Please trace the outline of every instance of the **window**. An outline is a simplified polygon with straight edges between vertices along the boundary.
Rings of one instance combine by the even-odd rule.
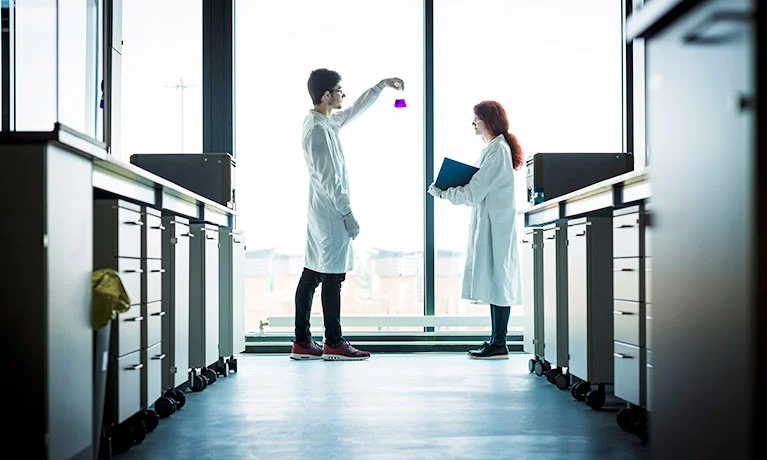
[[[374,106],[340,132],[347,164],[353,210],[362,230],[353,244],[356,257],[354,272],[348,273],[342,289],[342,316],[423,315],[423,107],[423,4],[412,0],[395,0],[372,12],[367,2],[326,0],[291,2],[237,2],[236,7],[237,154],[239,227],[248,235],[246,279],[246,331],[256,331],[269,316],[294,314],[294,293],[304,263],[308,178],[301,145],[302,123],[312,106],[306,85],[311,71],[322,66],[341,73],[347,108],[361,93],[387,77],[401,77],[405,82],[404,94],[386,88]],[[313,315],[322,314],[319,288],[313,306]],[[395,99],[405,97],[407,108],[394,108]]]
[[[538,152],[614,152],[622,149],[622,75],[621,71],[622,41],[622,15],[620,2],[593,0],[574,2],[486,0],[475,2],[457,0],[434,0],[434,7],[435,176],[445,156],[473,165],[478,160],[485,143],[473,133],[473,105],[483,100],[496,100],[505,107],[510,123],[510,131],[518,137],[526,158]],[[489,315],[487,305],[476,305],[460,298],[465,253],[471,209],[436,200],[435,205],[435,315]],[[515,175],[517,210],[527,207],[524,165]],[[512,309],[512,315],[522,315],[521,306]],[[525,223],[520,215],[518,230]]]
[[[202,153],[202,0],[164,0],[160,2],[148,0],[132,0],[123,3],[122,96],[122,147],[125,162],[133,153]]]

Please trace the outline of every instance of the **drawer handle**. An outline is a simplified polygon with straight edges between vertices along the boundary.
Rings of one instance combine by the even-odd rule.
[[[556,235],[553,235],[549,237],[546,237],[546,240],[551,240],[555,239]]]
[[[152,273],[165,273],[166,270],[164,269],[153,269],[149,271]]]
[[[233,239],[233,242],[236,244],[241,244],[244,242],[240,240]]]
[[[124,222],[124,224],[129,225],[143,226],[144,225],[143,221],[139,220],[137,221],[128,221]]]
[[[126,319],[126,321],[139,322],[143,321],[143,316],[137,316],[137,317]]]
[[[652,369],[654,366],[651,364],[646,364],[646,367]]]
[[[162,316],[166,315],[166,311],[162,311],[160,312],[156,312],[151,314],[151,316],[158,316],[162,317]]]
[[[713,34],[705,35],[706,30],[718,23],[733,23],[736,25],[750,21],[752,17],[749,13],[737,11],[718,11],[713,13],[698,25],[684,35],[683,40],[685,44],[698,44],[703,45],[724,43],[734,37],[732,30],[729,34],[721,34],[717,35]]]
[[[638,271],[638,270],[631,268],[622,268],[618,269],[615,269],[612,271],[617,272],[631,272]]]
[[[139,370],[143,368],[143,364],[135,364],[135,365],[125,368],[125,370]]]
[[[633,357],[629,355],[627,355],[620,353],[613,353],[613,356],[620,359],[632,359]]]
[[[615,310],[613,311],[614,315],[633,315],[636,313],[631,312],[621,311]]]
[[[623,224],[616,227],[615,228],[617,229],[632,228],[636,226],[632,224]]]
[[[152,226],[151,229],[161,230],[165,230],[167,228],[161,225],[158,226]]]
[[[586,231],[584,229],[584,231],[580,233],[577,233],[573,236],[579,237],[581,236],[585,236],[586,235]]]
[[[522,239],[524,240],[521,240],[521,243],[528,243],[531,241],[526,240]]]
[[[180,236],[185,237],[194,238],[194,234],[190,233],[183,233],[185,234],[181,234]]]
[[[165,358],[166,356],[165,352],[164,354],[156,355],[153,357],[151,358],[154,360],[161,360]]]
[[[129,269],[121,271],[124,273],[143,273],[143,269]]]
[[[205,235],[205,238],[209,240],[215,240],[215,237],[211,236]]]

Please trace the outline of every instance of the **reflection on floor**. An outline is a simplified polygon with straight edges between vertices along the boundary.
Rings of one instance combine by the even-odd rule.
[[[509,360],[482,361],[467,359],[464,353],[374,354],[369,361],[355,362],[292,361],[285,355],[238,355],[238,373],[219,380],[200,393],[187,393],[185,407],[161,421],[156,430],[148,434],[144,442],[115,457],[119,460],[142,459],[226,459],[461,460],[504,459],[527,460],[635,460],[649,458],[648,445],[616,426],[615,411],[620,407],[609,403],[598,412],[527,370],[528,354],[512,354]]]

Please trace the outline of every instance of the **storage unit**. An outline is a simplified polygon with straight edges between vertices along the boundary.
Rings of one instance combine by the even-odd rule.
[[[143,363],[141,357],[141,347],[142,327],[146,318],[142,313],[142,267],[141,250],[143,221],[140,206],[118,199],[99,199],[94,201],[93,252],[93,269],[111,268],[118,272],[131,302],[131,307],[127,312],[119,314],[111,323],[108,373],[103,425],[108,426],[122,423],[141,409],[141,384]]]
[[[583,217],[568,221],[567,233],[568,323],[569,373],[578,380],[572,385],[572,393],[575,398],[584,401],[592,408],[600,408],[605,402],[606,386],[613,384],[613,276],[612,269],[613,255],[612,250],[613,236],[610,217]],[[597,388],[592,390],[592,384],[597,384]]]
[[[162,283],[165,270],[162,263],[162,237],[164,228],[161,211],[148,207],[142,206],[142,214],[144,222],[142,234],[141,249],[143,274],[142,279],[142,296],[141,307],[142,315],[145,319],[142,331],[141,350],[144,367],[142,371],[141,404],[143,408],[149,408],[162,394],[162,363],[166,356],[162,351],[162,331],[167,313],[162,309]]]
[[[649,8],[658,1],[653,0],[634,13],[644,17],[632,22],[632,33],[646,43],[647,105],[647,145],[652,161],[653,293],[653,408],[650,433],[655,458],[754,458],[762,448],[765,423],[761,414],[767,397],[761,388],[765,380],[767,298],[764,294],[765,254],[765,160],[764,97],[758,86],[764,79],[765,48],[757,43],[764,43],[765,2],[753,0],[721,0],[674,2],[674,8]]]
[[[219,231],[220,253],[219,259],[221,264],[219,272],[220,296],[219,323],[219,336],[220,354],[227,358],[228,369],[236,371],[236,359],[234,355],[245,351],[244,289],[245,251],[245,239],[244,232],[227,227],[221,227]]]
[[[535,364],[544,354],[544,339],[543,302],[542,283],[535,281],[542,279],[543,261],[542,230],[534,228],[524,228],[519,240],[521,246],[523,299],[524,322],[523,331],[523,350],[535,356],[529,362],[529,371],[534,372]]]
[[[218,363],[220,355],[219,348],[219,227],[208,223],[193,223],[189,226],[194,237],[191,246],[189,306],[189,363],[192,368],[201,369]]]
[[[542,373],[536,368],[536,375],[548,374],[550,369],[555,369],[555,373],[562,373],[564,368],[568,368],[568,311],[567,274],[568,258],[566,244],[566,222],[557,222],[543,227],[542,237],[543,255],[543,274],[542,278],[544,339],[543,350],[543,366]]]
[[[184,387],[189,384],[189,331],[190,257],[190,239],[193,238],[188,219],[169,214],[162,217],[163,228],[162,247],[163,272],[162,291],[162,311],[166,313],[162,326],[162,353],[166,355],[163,361],[162,378],[162,388],[166,389]]]
[[[642,436],[646,435],[645,411],[647,390],[646,381],[647,311],[646,280],[647,250],[645,242],[646,226],[646,213],[644,203],[613,211],[613,258],[614,370],[614,395],[626,401],[627,407],[618,412],[617,418],[619,426],[625,430],[634,432]]]

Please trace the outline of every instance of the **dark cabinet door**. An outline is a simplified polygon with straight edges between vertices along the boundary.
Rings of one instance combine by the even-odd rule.
[[[651,439],[658,458],[749,458],[753,379],[753,305],[753,247],[755,235],[752,210],[755,202],[753,113],[750,108],[754,89],[754,39],[749,0],[705,1],[647,40],[647,137],[652,156],[653,212],[653,302],[654,320],[653,417]]]

